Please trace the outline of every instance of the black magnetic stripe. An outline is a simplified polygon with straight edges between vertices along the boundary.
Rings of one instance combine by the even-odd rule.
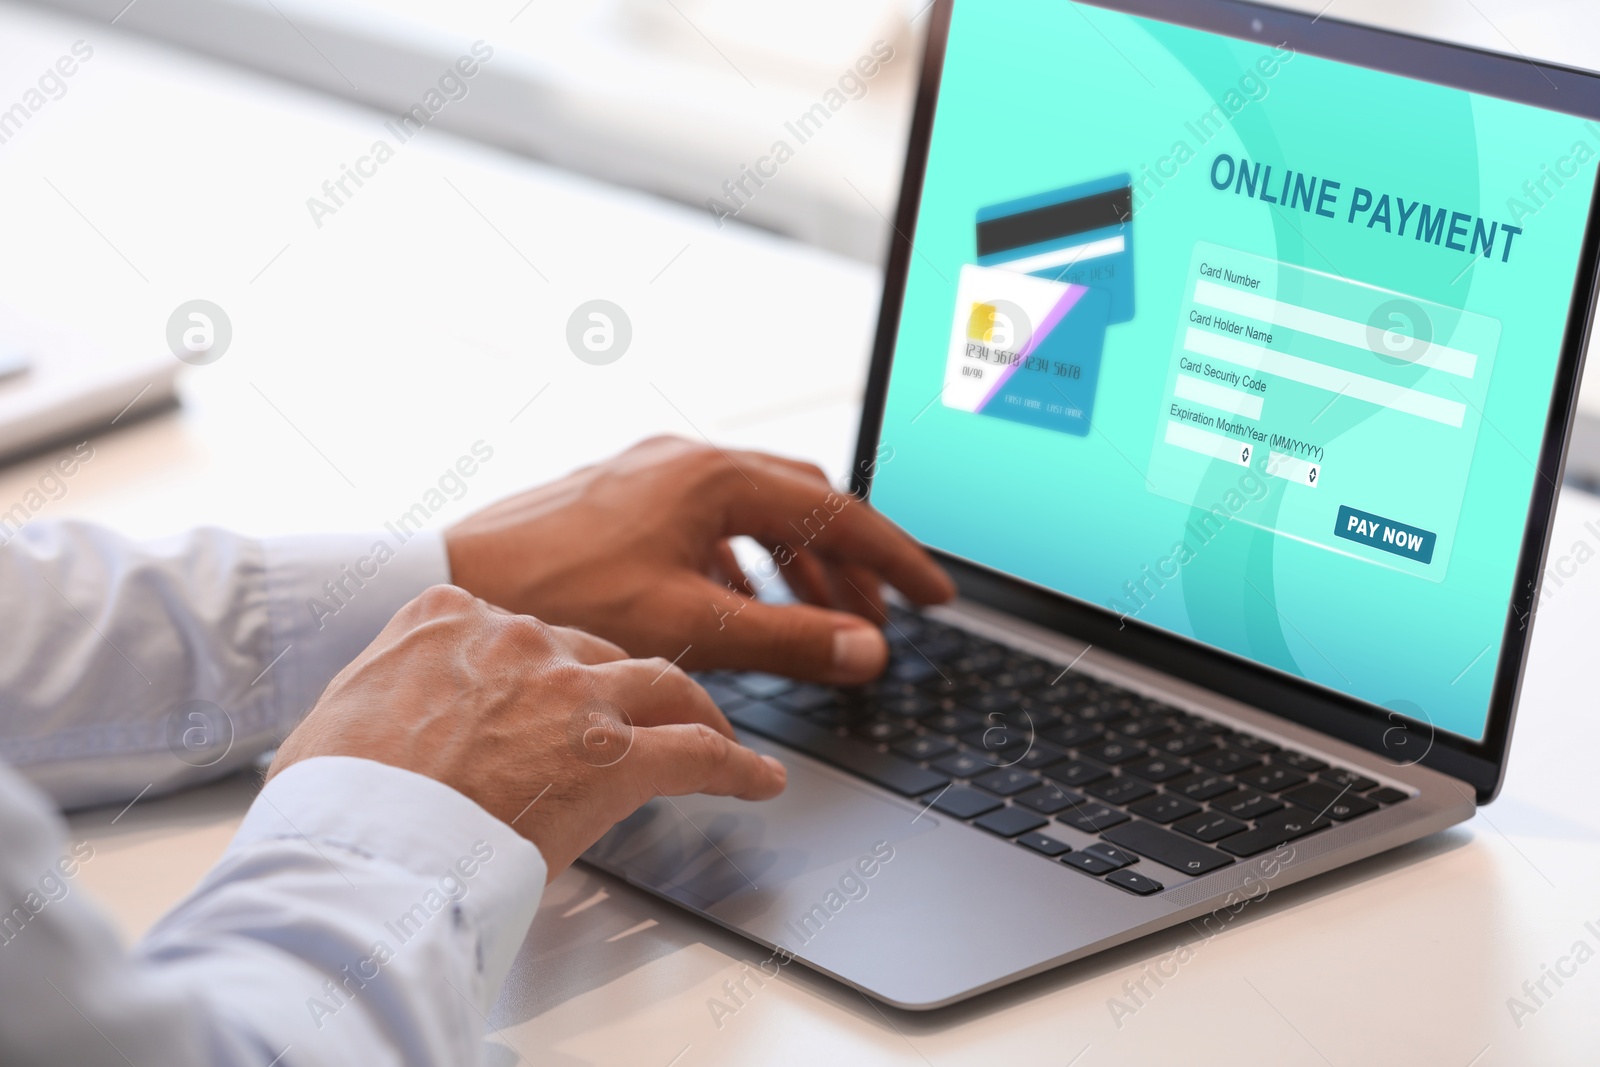
[[[1129,220],[1132,212],[1132,187],[1124,187],[1103,193],[1047,206],[979,223],[977,230],[977,250],[980,257],[1121,224]]]

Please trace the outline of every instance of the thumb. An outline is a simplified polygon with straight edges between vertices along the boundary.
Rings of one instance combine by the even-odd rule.
[[[775,605],[748,599],[735,611],[720,612],[704,620],[692,647],[693,669],[756,670],[834,685],[862,684],[880,675],[887,664],[888,646],[880,630],[858,616],[804,604]]]

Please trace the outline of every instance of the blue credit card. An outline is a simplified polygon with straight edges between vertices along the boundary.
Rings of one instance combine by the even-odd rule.
[[[1131,321],[1135,312],[1133,272],[1131,175],[1124,173],[984,208],[977,215],[977,264],[1028,274],[1047,279],[1105,290],[1110,298],[1110,324]]]

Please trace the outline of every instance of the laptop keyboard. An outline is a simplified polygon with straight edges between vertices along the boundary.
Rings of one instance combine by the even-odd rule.
[[[1407,799],[1409,794],[1325,761],[1148,698],[915,613],[890,609],[890,664],[883,678],[866,686],[842,689],[803,684],[764,674],[707,673],[698,678],[732,722],[1031,851],[1140,896],[1160,892],[1170,874],[1140,864],[1141,858],[1195,877]],[[1076,849],[1059,835],[1064,826],[1099,839]]]

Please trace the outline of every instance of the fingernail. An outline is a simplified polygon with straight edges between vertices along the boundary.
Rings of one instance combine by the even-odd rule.
[[[786,781],[787,774],[785,766],[778,760],[771,756],[763,756],[762,758],[769,768],[780,781]]]
[[[835,631],[833,639],[833,653],[832,664],[834,674],[841,679],[858,680],[872,677],[882,666],[886,652],[884,638],[877,630],[865,627],[847,627]]]

